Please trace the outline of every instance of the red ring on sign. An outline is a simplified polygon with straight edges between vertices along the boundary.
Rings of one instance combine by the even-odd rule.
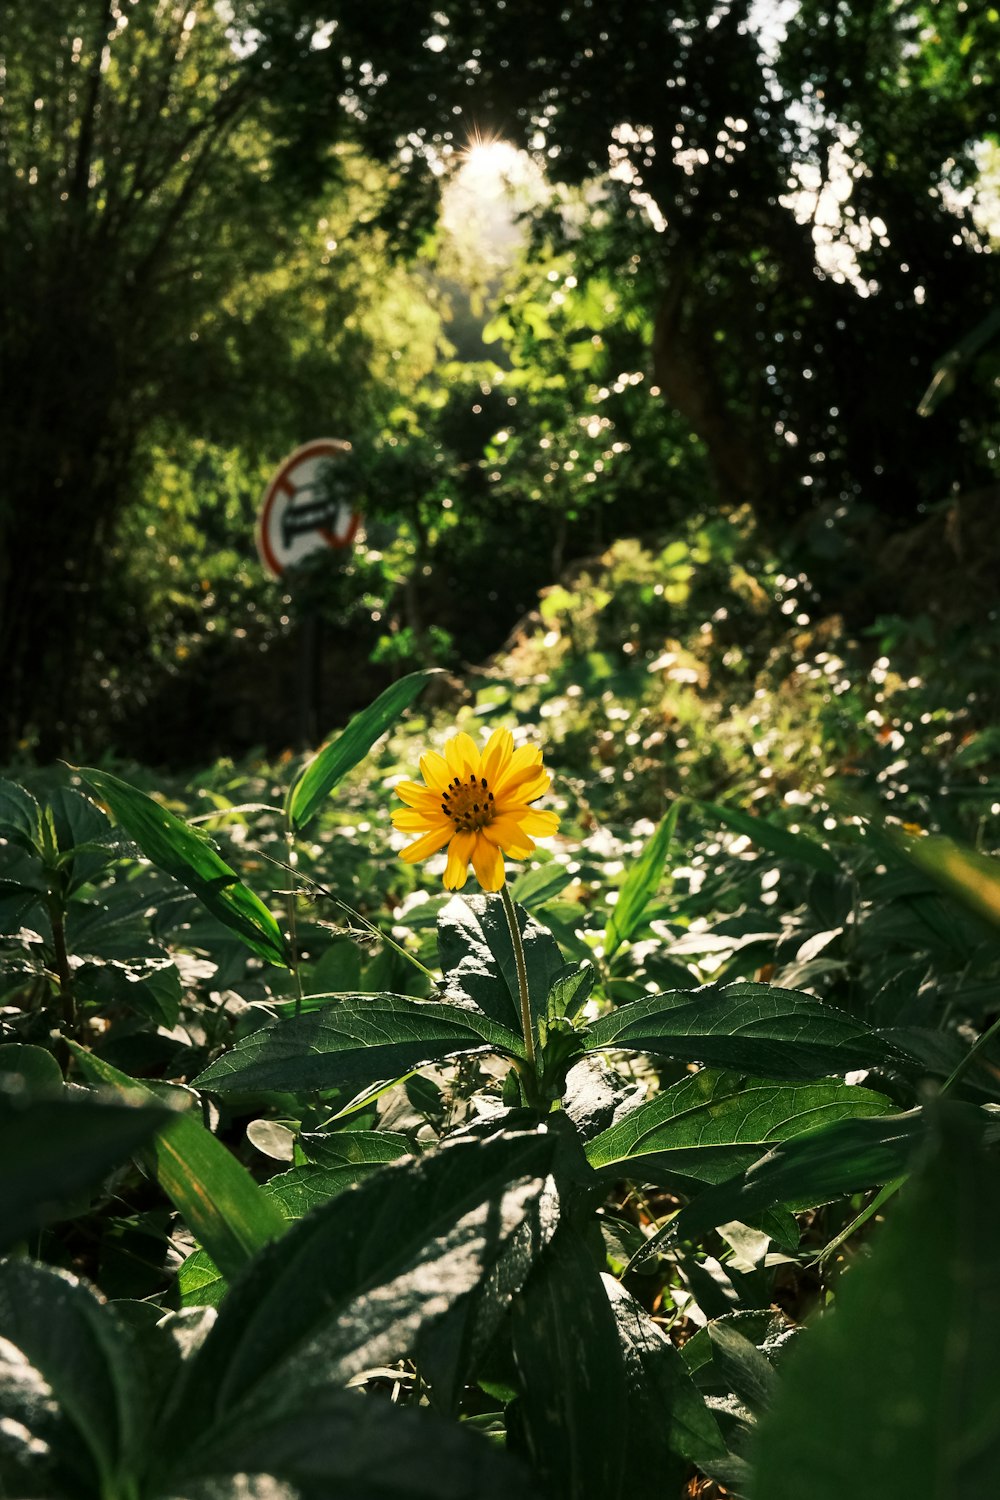
[[[276,557],[269,538],[269,527],[272,509],[279,493],[292,497],[296,492],[288,477],[290,472],[312,457],[338,458],[351,452],[351,443],[335,439],[320,439],[303,445],[286,458],[267,488],[257,527],[256,537],[258,553],[266,569],[276,578],[282,578],[287,570]],[[350,546],[360,525],[360,514],[353,512],[348,532],[340,539],[324,528],[317,528],[317,535],[321,536],[328,546],[339,548]]]

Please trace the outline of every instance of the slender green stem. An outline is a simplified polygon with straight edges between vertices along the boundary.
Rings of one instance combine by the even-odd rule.
[[[62,1020],[68,1034],[73,1034],[76,1023],[76,1015],[72,973],[70,966],[65,935],[64,913],[62,904],[56,897],[50,897],[47,902],[52,932],[56,971],[58,975]]]
[[[940,1091],[941,1096],[946,1094],[964,1073],[973,1060],[984,1047],[1000,1030],[1000,1018],[998,1018],[976,1041],[947,1078]]]
[[[830,1241],[813,1261],[809,1262],[809,1266],[822,1265],[893,1196],[907,1181],[908,1173],[894,1179],[881,1188],[869,1204],[840,1232]]]
[[[296,854],[294,846],[294,834],[290,819],[286,817],[285,833],[288,858],[288,867],[293,876],[292,883],[286,895],[286,906],[291,966],[296,981],[296,991],[295,1014],[300,1015],[303,993],[302,981],[299,964],[297,929],[297,898],[295,864]]]
[[[371,936],[376,937],[416,968],[435,984],[438,977],[404,947],[396,942],[381,928],[336,896],[318,881],[297,871],[295,867],[268,854],[262,850],[256,850],[257,856],[292,876],[310,899],[323,898],[360,924]]]
[[[321,887],[318,887],[324,897],[345,914],[360,924],[368,934],[377,938],[411,964],[433,982],[436,982],[436,976],[411,953],[382,930],[377,924],[373,923],[349,905]]]
[[[821,1264],[894,1195],[906,1182],[908,1174],[904,1174],[885,1185],[861,1213],[839,1234],[828,1244],[812,1264]],[[938,1097],[944,1096],[962,1076],[981,1049],[1000,1031],[1000,1018],[998,1018],[977,1040],[952,1071],[940,1089]]]
[[[501,894],[514,952],[519,992],[522,1029],[524,1037],[527,1060],[532,1070],[535,1071],[535,1052],[529,993],[524,950],[513,901],[506,883],[501,888]]]

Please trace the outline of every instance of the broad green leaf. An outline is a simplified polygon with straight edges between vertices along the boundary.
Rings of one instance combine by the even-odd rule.
[[[218,1307],[228,1290],[228,1282],[210,1256],[204,1250],[196,1250],[184,1260],[177,1273],[177,1288],[181,1308]]]
[[[761,1159],[772,1144],[817,1129],[840,1119],[887,1114],[893,1106],[883,1095],[833,1079],[781,1083],[703,1069],[666,1089],[637,1108],[589,1142],[585,1149],[590,1165],[607,1176],[638,1178],[680,1191],[726,1180]]]
[[[467,996],[486,1015],[521,1036],[522,1030],[519,990],[514,952],[502,899],[495,894],[453,898],[438,915],[438,951],[446,984],[445,997],[461,1005]],[[536,1024],[544,1015],[551,984],[564,968],[564,961],[551,934],[521,908],[515,908],[523,946],[532,1016]]]
[[[88,783],[110,807],[120,825],[152,862],[196,894],[214,916],[237,935],[254,953],[275,965],[288,966],[287,946],[273,915],[251,889],[244,885],[205,837],[148,796],[107,773],[90,769],[80,772]]]
[[[523,1284],[530,1267],[554,1235],[558,1221],[555,1183],[575,1188],[584,1172],[590,1183],[577,1132],[567,1118],[551,1115],[545,1129],[553,1144],[552,1175],[538,1214],[527,1217],[488,1276],[481,1279],[469,1296],[455,1305],[444,1317],[420,1333],[415,1362],[431,1384],[431,1400],[435,1408],[458,1415],[464,1388],[473,1380],[507,1322],[512,1299]],[[495,1127],[487,1119],[467,1128],[480,1139],[486,1139]],[[507,1130],[515,1129],[513,1114],[504,1121]]]
[[[511,894],[515,902],[532,911],[537,907],[558,895],[573,881],[574,877],[567,868],[555,859],[523,872],[511,885]]]
[[[5,1494],[25,1494],[17,1482],[31,1466],[32,1448],[56,1438],[60,1446],[52,1456],[58,1477],[61,1469],[71,1481],[72,1493],[114,1496],[126,1493],[119,1480],[138,1459],[143,1435],[143,1393],[136,1381],[131,1340],[91,1289],[69,1273],[23,1259],[0,1262],[0,1397],[8,1431],[0,1452],[0,1477]],[[10,1346],[21,1358],[11,1359]]]
[[[112,1169],[124,1163],[166,1122],[175,1118],[174,1112],[158,1101],[137,1105],[73,1093],[38,1096],[11,1086],[11,1078],[0,1081],[0,1245],[10,1245],[40,1225],[57,1217],[73,1194],[97,1186]]]
[[[824,847],[805,835],[793,833],[758,816],[708,801],[701,801],[697,805],[712,819],[722,823],[732,831],[746,836],[758,847],[785,859],[795,860],[821,872],[831,874],[836,873],[839,867],[835,857]]]
[[[540,1132],[453,1143],[424,1158],[388,1166],[309,1215],[261,1252],[234,1284],[209,1335],[190,1367],[188,1382],[176,1409],[176,1433],[189,1443],[201,1432],[208,1446],[220,1440],[238,1415],[294,1411],[315,1394],[341,1385],[362,1370],[411,1353],[420,1334],[493,1275],[505,1258],[514,1253],[527,1276],[537,1245],[545,1244],[557,1209],[546,1182],[556,1146],[552,1134]]]
[[[0,1085],[23,1088],[33,1094],[39,1091],[60,1094],[63,1088],[63,1077],[61,1068],[52,1053],[45,1048],[33,1045],[12,1042],[0,1045]]]
[[[189,1500],[264,1500],[331,1500],[459,1500],[538,1500],[529,1473],[510,1455],[465,1427],[444,1421],[427,1412],[352,1393],[326,1393],[296,1410],[225,1428],[211,1448],[200,1452],[199,1473],[192,1473],[183,1453],[172,1492]],[[221,1475],[249,1476],[268,1476],[267,1489],[241,1491],[227,1486]]]
[[[609,961],[622,943],[631,939],[639,929],[648,905],[656,895],[662,881],[667,856],[684,799],[676,798],[639,857],[630,867],[607,924],[604,938],[605,956]]]
[[[706,1330],[712,1347],[713,1365],[725,1385],[756,1419],[762,1416],[773,1402],[779,1384],[777,1375],[771,1363],[752,1341],[730,1323],[721,1319],[709,1323]]]
[[[16,783],[0,778],[0,837],[33,854],[40,853],[43,845],[41,808],[35,798],[25,789]]]
[[[630,1452],[642,1453],[652,1472],[663,1478],[663,1493],[680,1494],[686,1462],[696,1462],[700,1467],[725,1461],[728,1453],[717,1420],[690,1377],[680,1353],[634,1298],[614,1278],[602,1277],[617,1326],[628,1392],[628,1434],[623,1444]]]
[[[249,1035],[215,1061],[194,1080],[195,1087],[226,1095],[270,1091],[301,1093],[398,1077],[409,1069],[462,1052],[488,1047],[503,1054],[524,1057],[521,1039],[472,1008],[391,995],[347,995],[320,1011],[276,1022]]]
[[[582,1007],[591,994],[597,976],[593,964],[587,960],[576,964],[567,964],[556,974],[549,989],[546,1010],[549,1020],[564,1017],[572,1019]]]
[[[311,1139],[357,1141],[365,1143],[356,1150],[331,1151],[328,1162],[323,1161],[321,1147],[316,1160],[275,1175],[261,1185],[261,1192],[276,1206],[285,1222],[297,1220],[388,1163],[410,1153],[410,1148],[404,1137],[388,1132],[343,1132],[336,1136],[302,1137],[303,1144]],[[183,1306],[217,1306],[227,1291],[228,1282],[207,1252],[201,1250],[187,1257],[178,1273],[178,1288]]]
[[[923,1109],[916,1109],[905,1114],[841,1120],[817,1132],[800,1135],[775,1147],[744,1173],[706,1189],[645,1244],[634,1264],[638,1264],[656,1249],[685,1240],[696,1241],[713,1228],[733,1220],[754,1224],[762,1211],[780,1204],[803,1209],[887,1182],[903,1173],[928,1130]]]
[[[161,1187],[185,1219],[191,1231],[227,1277],[236,1273],[266,1244],[284,1232],[286,1222],[249,1173],[191,1111],[177,1115],[158,1132],[143,1154]],[[155,1101],[157,1096],[150,1089],[75,1045],[73,1049],[84,1075],[94,1082],[115,1089],[125,1100]]]
[[[578,1232],[564,1225],[514,1301],[511,1330],[520,1394],[513,1433],[518,1447],[527,1452],[547,1494],[555,1500],[615,1500],[626,1491],[627,1471],[622,1459],[622,1445],[629,1421],[629,1390],[616,1318],[591,1254]]]
[[[670,991],[624,1004],[595,1022],[587,1032],[586,1048],[627,1048],[720,1067],[743,1069],[759,1077],[805,1078],[892,1063],[897,1066],[900,1060],[894,1049],[860,1020],[801,993],[757,983],[736,983],[725,986],[707,985],[691,991]]]
[[[437,674],[438,668],[410,673],[389,686],[370,706],[353,717],[342,731],[326,744],[298,775],[288,790],[286,810],[293,829],[300,831],[307,825],[330,792],[344,776],[360,762],[383,733],[392,726],[423,689],[430,677]]]
[[[942,1500],[993,1493],[1000,1456],[1000,1403],[995,1354],[1000,1340],[1000,1281],[996,1273],[996,1248],[1000,1240],[1000,1172],[995,1152],[982,1147],[980,1123],[971,1109],[953,1106],[940,1120],[941,1140],[936,1154],[902,1192],[873,1244],[871,1257],[853,1267],[839,1285],[834,1305],[792,1350],[772,1413],[761,1425],[756,1450],[754,1493],[769,1500],[844,1500],[884,1500],[892,1495],[910,1500]]]
[[[339,1130],[331,1132],[304,1132],[298,1137],[302,1150],[309,1160],[327,1168],[358,1167],[364,1168],[383,1165],[413,1153],[413,1149],[406,1136],[393,1131]]]
[[[713,1320],[695,1331],[683,1344],[681,1353],[686,1367],[693,1376],[697,1376],[699,1387],[716,1391],[722,1388],[724,1383],[717,1367],[716,1356],[719,1345],[713,1338],[713,1333],[720,1328],[732,1328],[769,1358],[776,1353],[793,1337],[797,1337],[800,1330],[774,1307],[766,1309],[743,1309]]]
[[[58,787],[49,797],[47,806],[54,830],[59,855],[57,863],[68,891],[74,891],[99,875],[119,852],[116,846],[118,841],[107,816],[95,803],[74,788]]]

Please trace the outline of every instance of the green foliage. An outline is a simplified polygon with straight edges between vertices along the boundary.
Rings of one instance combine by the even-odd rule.
[[[345,730],[324,746],[302,771],[289,790],[286,806],[287,815],[292,829],[299,833],[312,820],[321,804],[333,789],[365,756],[379,737],[394,724],[423,688],[431,673],[413,673],[393,684],[364,712],[354,717]]]
[[[870,1260],[847,1276],[832,1311],[800,1342],[769,1418],[762,1423],[756,1457],[758,1491],[779,1500],[799,1494],[805,1481],[820,1498],[842,1495],[848,1487],[861,1498],[902,1492],[931,1499],[986,1482],[996,1458],[998,1442],[988,1349],[999,1315],[997,1284],[987,1263],[1000,1226],[995,1147],[984,1140],[981,1124],[971,1112],[955,1109],[941,1112],[934,1131],[933,1151],[891,1212]]]
[[[525,958],[526,1008],[505,904],[499,895],[444,896],[392,855],[384,789],[455,725],[401,722],[427,674],[403,680],[311,760],[241,776],[222,766],[192,790],[220,845],[209,844],[184,802],[103,772],[86,773],[152,867],[82,792],[44,777],[1,784],[6,972],[0,1079],[12,1258],[0,1267],[0,1335],[14,1351],[0,1374],[20,1436],[0,1456],[3,1486],[29,1496],[235,1496],[249,1474],[290,1495],[358,1494],[431,1500],[468,1493],[625,1494],[641,1460],[678,1496],[696,1473],[739,1496],[806,1482],[840,1443],[825,1361],[856,1364],[873,1315],[850,1298],[878,1301],[887,1355],[851,1424],[874,1438],[879,1402],[919,1389],[924,1472],[966,1460],[933,1454],[950,1399],[933,1352],[910,1359],[928,1280],[964,1286],[983,1242],[966,1206],[987,1202],[996,1089],[994,861],[950,836],[922,836],[814,787],[816,804],[764,795],[675,798],[665,817],[621,823],[634,749],[609,762],[600,729],[634,684],[602,635],[622,609],[637,619],[637,649],[653,655],[662,623],[641,547],[613,552],[614,588],[578,592],[540,627],[575,628],[590,656],[562,655],[565,675],[588,670],[603,687],[591,702],[559,680],[525,686],[512,663],[458,723],[521,714],[576,730],[549,753],[564,821],[553,848],[517,877],[512,914]],[[270,908],[249,881],[283,882],[294,971],[263,959],[217,891]],[[691,734],[706,744],[717,722],[701,681],[684,679]],[[990,739],[952,773],[989,798]],[[975,1421],[984,1377],[949,1343]],[[933,1337],[945,1341],[975,1315],[955,1294]],[[680,632],[697,645],[701,582],[692,574]],[[711,557],[733,586],[739,551]],[[134,928],[144,926],[159,969],[142,959]],[[877,738],[868,753],[875,786],[884,766]],[[863,1235],[875,1246],[871,1263],[854,1264]]]

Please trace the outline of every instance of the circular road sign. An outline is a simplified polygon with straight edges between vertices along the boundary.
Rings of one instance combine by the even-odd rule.
[[[347,496],[342,477],[337,473],[338,461],[351,452],[351,444],[335,439],[318,439],[299,447],[282,463],[265,492],[257,527],[257,547],[263,566],[275,578],[281,578],[286,571],[320,548],[346,548],[352,543],[360,521],[360,516]]]

